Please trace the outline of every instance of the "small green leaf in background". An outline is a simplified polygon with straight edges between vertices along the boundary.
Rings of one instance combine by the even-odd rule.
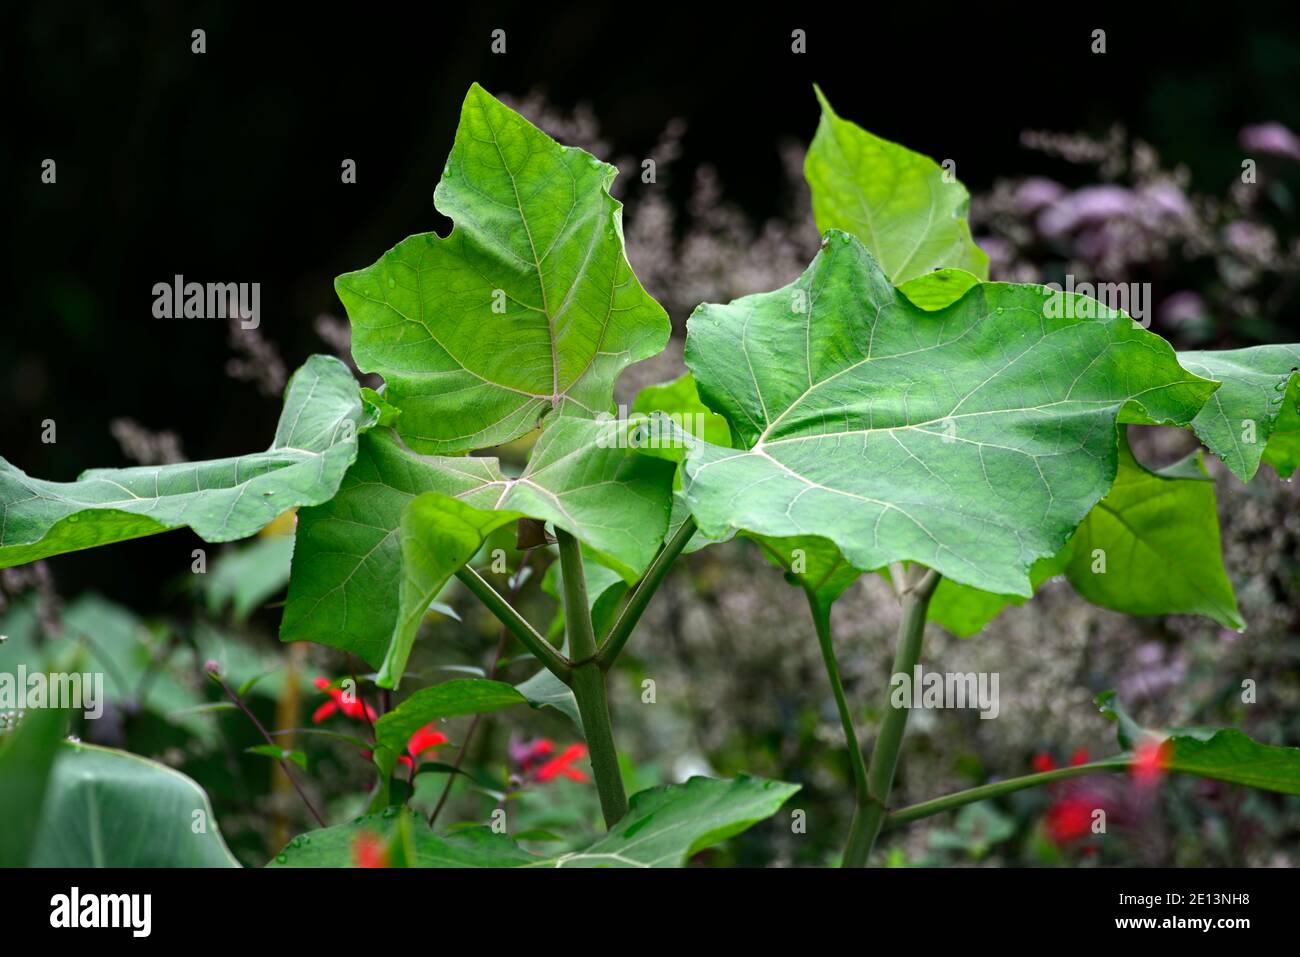
[[[224,542],[251,536],[291,507],[323,503],[333,496],[344,474],[356,457],[358,433],[365,423],[357,383],[346,366],[336,358],[320,355],[311,357],[291,378],[273,444],[266,452],[204,462],[86,471],[74,482],[52,482],[34,479],[0,458],[0,510],[7,516],[0,530],[0,568],[23,564],[53,555],[148,535],[188,525],[207,542]]]
[[[278,761],[283,760],[290,761],[298,766],[304,771],[308,771],[308,761],[305,753],[298,750],[289,750],[270,745],[259,745],[246,748],[244,752],[264,756]]]
[[[805,161],[805,176],[811,188],[814,214],[819,231],[840,230],[854,234],[871,252],[895,286],[939,268],[952,267],[972,273],[978,280],[988,277],[988,258],[972,240],[967,222],[969,194],[961,182],[928,157],[881,138],[836,115],[820,88],[815,90],[822,109],[821,120]]]
[[[608,192],[618,170],[580,149],[561,146],[474,83],[465,98],[453,148],[433,197],[437,208],[456,224],[445,239],[429,232],[403,240],[370,267],[338,277],[335,287],[352,323],[352,351],[359,368],[385,376],[385,400],[402,411],[395,425],[410,447],[428,454],[452,454],[499,445],[530,431],[545,414],[594,417],[612,406],[614,381],[625,366],[661,352],[671,331],[666,313],[640,286],[625,257],[620,205]]]
[[[655,788],[633,795],[627,815],[599,840],[582,850],[542,857],[526,853],[507,835],[497,834],[484,827],[457,830],[445,836],[434,835],[420,815],[394,807],[346,824],[312,832],[294,839],[269,866],[341,867],[353,864],[352,850],[359,834],[371,834],[387,843],[397,831],[399,815],[410,815],[409,865],[424,867],[681,867],[692,855],[739,833],[775,814],[800,786],[741,775],[731,781],[696,777],[683,784]]]
[[[294,539],[289,535],[268,535],[230,549],[217,557],[206,575],[196,576],[205,595],[208,612],[215,615],[230,606],[236,622],[243,623],[251,613],[284,589],[288,582]]]

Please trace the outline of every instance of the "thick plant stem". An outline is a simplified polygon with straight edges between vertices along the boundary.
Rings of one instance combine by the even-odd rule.
[[[556,676],[567,683],[569,676],[569,663],[517,610],[468,564],[457,571],[456,575],[515,637]]]
[[[891,790],[908,716],[908,709],[891,707],[887,685],[885,714],[876,739],[867,773],[868,792],[866,802],[859,806],[852,825],[844,862],[844,866],[865,866],[885,819],[888,797]],[[902,612],[895,656],[891,675],[904,674],[910,676],[919,661],[929,602],[940,577],[937,571],[916,566],[900,589]]]
[[[843,866],[862,866],[856,859],[860,856],[855,847],[858,821],[869,799],[867,769],[841,679],[837,660],[834,652],[830,618],[830,605],[819,600],[812,588],[805,588],[826,670],[842,726],[854,783],[855,803],[854,825],[844,855]]]
[[[594,661],[574,669],[570,686],[574,694],[583,727],[606,828],[610,828],[627,814],[628,804],[613,736],[606,689],[605,674]]]
[[[583,727],[606,828],[610,828],[627,813],[628,806],[612,732],[604,670],[600,665],[591,617],[579,543],[569,533],[557,528],[556,533],[560,554],[565,618],[572,668],[568,683],[574,695]]]
[[[663,546],[638,584],[605,639],[600,651],[600,663],[605,670],[611,667],[630,637],[636,625],[673,563],[692,538],[697,528],[694,518],[689,515],[670,540]]]

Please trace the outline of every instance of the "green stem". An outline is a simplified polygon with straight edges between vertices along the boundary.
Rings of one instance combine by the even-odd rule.
[[[854,785],[855,801],[854,825],[844,855],[844,866],[862,866],[857,860],[860,854],[856,846],[859,839],[854,839],[857,832],[856,824],[861,817],[861,809],[867,805],[869,798],[867,769],[842,683],[833,645],[830,605],[820,602],[812,588],[805,588],[826,670],[839,715],[848,752]]]
[[[503,597],[471,567],[463,566],[455,575],[478,598],[516,638],[556,676],[567,683],[570,675],[570,662],[562,655]]]
[[[565,619],[573,665],[568,684],[573,692],[581,719],[606,827],[610,828],[627,813],[628,805],[613,737],[604,670],[599,659],[591,617],[579,541],[558,527],[556,533],[560,554]]]
[[[873,749],[867,775],[868,791],[866,803],[860,806],[853,822],[844,862],[844,866],[865,866],[885,818],[888,798],[891,790],[908,716],[908,709],[890,707],[888,684],[885,713]],[[895,656],[891,675],[904,674],[910,676],[919,660],[929,601],[941,577],[937,571],[917,566],[905,582],[898,583],[902,613]]]
[[[999,781],[979,786],[906,807],[888,814],[886,820],[887,825],[904,824],[983,800],[1077,776],[1100,772],[1124,771],[1132,766],[1132,755],[1121,755],[1096,761]]]
[[[625,605],[601,646],[599,660],[602,668],[608,670],[622,651],[640,618],[675,560],[690,541],[697,527],[693,517],[688,516],[675,534],[660,550]]]

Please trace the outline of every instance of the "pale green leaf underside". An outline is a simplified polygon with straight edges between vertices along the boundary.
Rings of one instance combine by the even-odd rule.
[[[742,450],[696,443],[685,463],[685,490],[692,513],[707,536],[732,528],[778,538],[814,534],[837,544],[853,567],[875,569],[903,559],[920,562],[961,583],[1004,594],[1032,595],[1028,569],[1038,558],[1056,554],[1113,480],[1117,463],[1116,423],[1121,408],[1132,402],[1152,420],[1186,425],[1216,387],[1180,368],[1169,345],[1120,314],[1100,319],[1050,317],[1087,311],[1043,307],[1058,293],[1033,285],[980,284],[943,310],[923,311],[896,290],[860,243],[844,233],[832,233],[805,274],[785,289],[697,309],[688,326],[686,357],[706,404],[726,417]]]
[[[331,503],[299,513],[293,574],[281,629],[282,640],[310,640],[352,651],[378,667],[399,629],[407,649],[421,615],[420,600],[430,601],[447,577],[472,556],[471,541],[522,515],[551,522],[576,536],[629,578],[639,577],[655,555],[669,520],[672,465],[618,446],[619,436],[629,425],[562,416],[551,419],[537,441],[526,469],[519,477],[505,476],[495,458],[421,456],[408,450],[392,430],[376,429],[363,435],[357,460]],[[444,526],[459,542],[420,537],[439,535],[437,516],[446,512],[430,498],[412,518],[408,548],[420,560],[403,569],[402,515],[414,498],[428,492],[455,499],[456,524]],[[405,659],[388,661],[386,672],[395,680]]]
[[[75,482],[52,482],[34,479],[0,458],[0,568],[22,564],[54,555],[188,526],[207,542],[223,542],[250,536],[291,507],[322,503],[331,497],[356,454],[358,432],[365,427],[358,387],[347,367],[333,357],[313,356],[291,378],[274,442],[268,451],[226,459],[158,466],[87,470]]]
[[[498,445],[524,434],[549,412],[592,417],[611,408],[613,383],[624,366],[660,352],[671,329],[665,312],[642,288],[625,259],[620,206],[607,192],[617,170],[579,149],[562,147],[475,84],[466,96],[453,148],[434,196],[436,206],[456,224],[446,239],[430,232],[405,239],[369,268],[339,276],[335,286],[352,322],[354,358],[362,369],[384,375],[387,400],[402,409],[397,428],[410,447],[429,454],[449,454]]]
[[[947,267],[965,270],[980,279],[988,278],[988,258],[973,242],[966,219],[970,194],[955,177],[946,183],[943,169],[930,158],[876,136],[836,115],[820,89],[816,90],[823,114],[805,161],[805,176],[811,188],[814,216],[820,232],[838,228],[859,237],[879,262],[895,286],[936,269]]]
[[[221,839],[208,796],[195,782],[176,770],[127,752],[81,744],[66,744],[53,770],[32,852],[31,866],[66,868],[115,867],[233,867],[240,866]],[[196,811],[202,815],[206,830],[195,833]]]
[[[632,796],[628,812],[607,834],[583,850],[542,857],[525,852],[506,835],[494,834],[486,828],[457,832],[444,837],[432,833],[421,818],[410,818],[415,867],[594,867],[643,868],[684,866],[692,855],[741,832],[776,813],[800,786],[746,776],[728,780],[695,777],[683,784],[654,788]],[[381,814],[308,834],[310,841],[294,840],[272,865],[329,867],[349,865],[353,840],[363,830],[390,839],[398,825],[397,814]]]
[[[1296,370],[1300,368],[1300,345],[1266,345],[1236,350],[1179,352],[1179,361],[1184,367],[1200,376],[1223,383],[1193,421],[1192,427],[1200,440],[1223,461],[1238,478],[1247,483],[1254,475],[1263,457],[1269,459],[1284,477],[1294,470],[1296,460],[1281,447],[1293,442],[1294,398],[1288,416],[1284,407],[1289,383],[1297,381]],[[1279,436],[1279,447],[1270,457],[1265,453],[1280,417],[1283,427]]]

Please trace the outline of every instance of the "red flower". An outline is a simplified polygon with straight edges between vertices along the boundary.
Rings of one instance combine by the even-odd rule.
[[[1055,761],[1049,752],[1039,752],[1033,756],[1032,762],[1032,766],[1035,772],[1040,773],[1045,773],[1054,770],[1056,767]]]
[[[587,776],[580,770],[572,766],[574,762],[587,756],[587,749],[585,745],[579,744],[573,744],[566,748],[562,754],[557,757],[547,761],[538,768],[535,777],[538,782],[546,782],[561,776],[580,782],[588,781]]]
[[[430,723],[414,732],[408,740],[407,750],[408,754],[404,754],[399,757],[398,762],[409,768],[413,769],[415,764],[425,752],[433,748],[446,744],[449,740],[446,735],[436,730],[434,724]]]
[[[352,847],[353,866],[361,868],[382,868],[387,867],[387,854],[385,846],[381,838],[372,832],[362,831],[354,838]]]
[[[377,719],[377,714],[369,704],[365,703],[355,694],[346,694],[340,689],[332,686],[328,680],[319,676],[314,682],[315,686],[329,695],[331,700],[321,705],[312,715],[313,722],[319,724],[336,712],[340,712],[347,717],[357,719],[367,719],[372,722]]]
[[[1170,741],[1147,736],[1134,750],[1134,757],[1129,770],[1136,784],[1145,787],[1152,787],[1160,781],[1169,765],[1171,754]]]
[[[1069,762],[1071,766],[1078,766],[1088,763],[1090,756],[1088,749],[1084,747],[1080,747],[1075,750],[1072,755]]]
[[[1049,808],[1046,815],[1046,823],[1048,835],[1052,842],[1059,846],[1086,836],[1090,830],[1094,808],[1094,801],[1084,796],[1065,796],[1055,801]]]

